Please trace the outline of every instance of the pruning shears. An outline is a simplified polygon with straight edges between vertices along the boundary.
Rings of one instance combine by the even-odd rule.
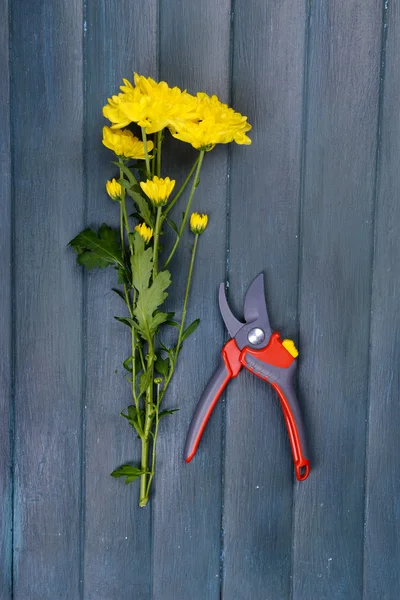
[[[231,379],[237,376],[243,367],[256,376],[268,382],[278,394],[287,428],[294,461],[296,476],[299,481],[305,480],[309,475],[310,467],[303,423],[293,384],[293,379],[297,364],[298,352],[292,340],[287,339],[281,340],[280,334],[271,330],[265,299],[263,274],[259,274],[254,280],[247,291],[244,302],[244,323],[238,321],[229,308],[226,297],[224,283],[219,286],[219,306],[223,319],[231,338],[222,349],[222,360],[207,385],[199,401],[188,431],[184,452],[185,461],[190,462],[195,455],[206,425],[217,402],[223,391]]]

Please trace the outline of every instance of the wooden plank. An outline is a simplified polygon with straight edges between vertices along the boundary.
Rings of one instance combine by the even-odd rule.
[[[238,316],[242,319],[244,295],[251,281],[261,272],[265,274],[267,300],[272,326],[285,337],[293,338],[297,342],[297,303],[300,161],[304,48],[306,14],[304,2],[267,3],[257,0],[251,3],[240,1],[235,3],[233,72],[233,106],[248,117],[254,128],[250,134],[254,142],[250,148],[232,148],[230,213],[231,221],[229,275],[229,299]],[[226,435],[224,513],[224,572],[223,597],[227,600],[234,597],[284,599],[289,597],[290,585],[293,481],[293,463],[279,402],[275,393],[268,385],[243,371],[228,389],[226,404]]]
[[[304,402],[307,428],[309,432],[313,470],[307,482],[299,486],[296,492],[293,567],[293,599],[314,598],[321,600],[356,600],[362,597],[364,477],[368,384],[368,370],[374,185],[376,157],[381,25],[381,2],[357,0],[351,3],[343,1],[313,4],[310,20],[308,74],[308,96],[301,240],[300,343],[304,352],[299,385]]]
[[[2,83],[0,90],[0,115],[3,131],[0,140],[0,196],[2,200],[0,204],[0,251],[2,258],[0,266],[0,280],[4,283],[0,287],[0,305],[2,309],[0,313],[0,412],[1,416],[0,431],[0,600],[7,600],[11,597],[12,575],[12,506],[11,453],[13,418],[11,402],[12,358],[11,342],[12,326],[11,295],[11,279],[12,275],[11,262],[11,235],[12,229],[11,198],[10,122],[9,113],[10,109],[9,62],[9,28],[8,19],[3,19],[0,24],[0,71]],[[0,4],[2,14],[8,15],[8,0],[2,0]]]
[[[67,243],[82,226],[82,63],[82,1],[46,3],[31,0],[28,19],[26,3],[12,2],[12,98],[15,218],[15,361],[15,510],[14,547],[14,598],[79,598],[81,376],[81,275],[76,268]]]
[[[200,239],[187,320],[188,324],[198,316],[202,321],[195,334],[189,338],[181,353],[174,378],[165,400],[166,406],[179,407],[180,411],[164,421],[159,439],[158,468],[154,506],[153,599],[174,600],[179,597],[194,600],[219,599],[220,584],[221,466],[221,406],[216,408],[206,430],[196,457],[188,466],[183,462],[183,449],[188,427],[198,400],[217,363],[225,337],[217,303],[218,287],[225,277],[226,209],[227,183],[227,147],[215,149],[205,157],[200,184],[194,200],[193,209],[209,214],[209,227]],[[229,98],[229,71],[230,1],[224,0],[216,3],[211,0],[200,2],[186,2],[171,1],[161,5],[160,22],[160,76],[171,85],[177,85],[193,93],[200,91],[218,95],[225,103]],[[183,241],[171,267],[173,278],[173,290],[170,300],[171,309],[180,315],[189,264],[188,245],[194,237],[189,233]],[[195,157],[195,151],[187,145],[170,142],[176,153],[167,165],[180,182]],[[178,222],[184,202],[174,212]]]
[[[130,390],[121,364],[129,354],[129,336],[125,326],[116,322],[112,316],[124,314],[124,305],[111,288],[117,286],[115,270],[91,272],[87,279],[86,310],[87,317],[86,372],[86,510],[84,564],[84,598],[96,600],[150,598],[151,580],[151,508],[142,509],[138,507],[139,487],[137,482],[126,486],[122,480],[115,480],[108,475],[120,464],[139,459],[140,443],[119,413],[130,403]],[[156,72],[156,0],[135,4],[128,0],[105,0],[87,4],[86,61],[86,115],[87,225],[97,226],[104,222],[118,226],[119,216],[116,206],[105,194],[105,181],[117,173],[110,161],[114,159],[112,153],[101,145],[102,127],[107,123],[100,111],[110,95],[116,93],[123,77],[132,79],[133,70],[154,76]]]
[[[398,114],[398,99],[400,94],[398,49],[400,41],[400,6],[390,2],[385,11],[385,30],[387,37],[386,53],[382,57],[385,67],[384,91],[381,122],[381,138],[375,232],[375,249],[373,283],[370,364],[369,414],[367,466],[365,545],[364,599],[394,600],[400,596],[400,579],[398,567],[400,559],[400,532],[398,499],[400,495],[400,477],[398,459],[400,453],[399,434],[400,411],[399,404],[400,387],[398,374],[400,321],[398,287],[400,256],[400,245],[398,237],[398,225],[400,221],[399,191],[400,177],[398,166],[400,158],[400,122]]]

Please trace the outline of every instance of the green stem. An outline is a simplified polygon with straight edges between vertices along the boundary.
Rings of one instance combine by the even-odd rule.
[[[126,195],[125,188],[123,188],[123,192],[121,197],[120,204],[122,212],[123,217],[123,221],[127,234],[130,251],[130,254],[133,255],[133,247],[130,235],[131,231],[128,218],[125,199]],[[121,164],[123,164],[119,158],[120,168],[120,179],[124,179],[124,173],[121,168]],[[123,233],[122,235],[122,241],[124,238]],[[124,247],[124,241],[123,243],[123,249]]]
[[[178,341],[176,346],[174,355],[171,366],[162,391],[161,393],[160,404],[166,392],[173,375],[175,368],[181,344],[182,344],[182,339],[186,317],[188,300],[190,291],[194,264],[198,241],[199,234],[196,234],[194,243],[193,247],[185,294],[184,301],[182,316],[181,321],[179,328]]]
[[[146,131],[144,127],[141,128],[144,147],[145,158],[146,168],[146,175],[149,180],[151,178],[149,157],[147,143],[147,136]]]
[[[182,194],[191,178],[195,169],[196,168],[200,158],[200,154],[199,154],[196,159],[189,172],[189,173],[184,182],[173,199],[169,204],[167,208],[165,209],[164,214],[167,215]]]
[[[196,189],[199,182],[199,175],[204,157],[205,152],[203,149],[200,153],[195,175],[189,197],[185,212],[184,213],[181,226],[179,232],[178,236],[172,249],[165,263],[164,268],[168,265],[172,258],[176,250],[180,240],[186,224],[189,212],[194,194]]]
[[[142,507],[146,506],[148,501],[147,484],[148,461],[149,451],[149,437],[146,439],[142,438],[141,466],[143,473],[140,477],[140,494],[139,505]]]
[[[124,218],[122,204],[122,199],[120,202],[120,230],[121,248],[124,261],[125,263],[125,249],[124,228]]]
[[[157,134],[154,134],[153,139],[154,146],[155,150],[153,153],[153,157],[151,163],[151,177],[153,178],[155,174],[156,163],[157,143]]]
[[[157,163],[157,168],[156,173],[159,178],[161,175],[161,159],[162,137],[162,130],[157,133],[157,151],[156,155]]]
[[[190,290],[192,277],[195,258],[197,247],[198,242],[199,234],[196,233],[193,247],[188,277],[186,289],[185,293],[183,309],[181,321],[179,331],[178,342],[175,350],[174,361],[174,365],[175,367],[182,339],[186,317],[187,307]]]
[[[161,401],[160,390],[160,386],[161,385],[157,384],[157,400],[155,416],[155,430],[153,435],[152,456],[152,463],[151,470],[149,478],[147,485],[147,498],[150,491],[151,484],[154,477],[155,472],[156,452],[156,446],[158,434],[159,424],[159,409]]]
[[[153,282],[158,272],[158,265],[159,239],[161,220],[162,208],[161,206],[157,208],[157,212],[155,228],[154,235],[153,259]]]
[[[148,346],[147,369],[151,371],[150,383],[146,391],[145,410],[145,418],[144,433],[142,439],[142,445],[141,468],[143,473],[140,477],[140,494],[139,505],[142,507],[146,506],[148,499],[147,480],[148,476],[149,444],[153,420],[153,390],[154,368],[154,353],[153,340],[151,339]]]

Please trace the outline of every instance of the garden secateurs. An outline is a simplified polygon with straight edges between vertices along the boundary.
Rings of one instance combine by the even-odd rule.
[[[197,405],[187,436],[184,452],[185,461],[190,463],[196,452],[206,425],[221,394],[231,379],[237,376],[243,367],[255,375],[271,384],[279,396],[290,440],[297,479],[301,482],[309,476],[310,467],[303,423],[292,380],[296,369],[298,352],[292,340],[280,340],[280,333],[272,332],[269,321],[264,292],[264,279],[261,273],[251,284],[246,294],[244,302],[244,323],[238,321],[232,313],[228,305],[223,284],[219,287],[219,305],[222,316],[231,338],[222,349],[222,360],[206,387]]]

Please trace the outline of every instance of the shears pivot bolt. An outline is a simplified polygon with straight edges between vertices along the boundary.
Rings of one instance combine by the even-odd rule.
[[[265,338],[265,334],[263,330],[260,328],[256,327],[252,329],[251,329],[248,334],[248,340],[251,344],[256,345],[260,344]]]

